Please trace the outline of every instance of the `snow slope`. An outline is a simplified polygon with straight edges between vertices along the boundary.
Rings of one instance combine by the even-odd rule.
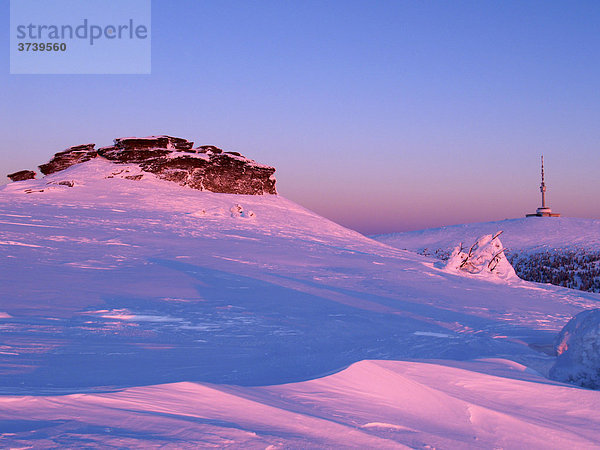
[[[138,168],[93,160],[37,180],[13,183],[0,190],[0,438],[2,446],[75,446],[79,445],[180,447],[204,445],[251,447],[279,446],[426,447],[456,448],[504,446],[563,447],[600,445],[597,392],[553,382],[544,377],[556,358],[550,354],[556,333],[575,313],[598,305],[599,295],[511,279],[496,282],[450,273],[435,266],[436,261],[379,243],[327,220],[279,196],[244,196],[195,191],[143,174],[141,181],[124,178],[141,174]]]
[[[376,240],[396,247],[414,251],[429,249],[431,253],[438,249],[449,249],[461,242],[468,246],[482,235],[493,234],[502,230],[502,241],[505,246],[513,251],[524,252],[535,252],[556,249],[573,249],[582,248],[596,251],[600,250],[600,220],[563,217],[528,217],[530,218],[510,219],[499,221],[456,225],[423,230],[374,236]]]

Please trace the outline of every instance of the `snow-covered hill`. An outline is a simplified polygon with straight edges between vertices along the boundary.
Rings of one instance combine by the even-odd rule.
[[[0,189],[0,390],[0,443],[4,446],[147,446],[196,447],[202,445],[250,447],[280,446],[421,447],[455,448],[504,446],[563,447],[600,445],[599,393],[547,380],[544,376],[556,358],[549,354],[557,332],[576,313],[599,305],[600,295],[509,279],[464,276],[438,268],[432,259],[380,243],[337,225],[277,195],[253,196],[200,192],[146,174],[139,180],[139,167],[94,159],[37,180],[18,181]]]
[[[528,218],[510,219],[499,221],[456,225],[416,231],[389,234],[376,236],[377,240],[399,248],[403,248],[413,251],[418,251],[427,248],[435,250],[449,248],[459,242],[470,242],[476,240],[480,235],[491,234],[503,229],[502,240],[507,247],[519,252],[555,249],[569,249],[584,248],[590,250],[600,250],[600,220],[563,217],[530,217]]]
[[[480,236],[503,231],[502,241],[506,248],[506,254],[519,276],[527,280],[552,284],[594,292],[600,292],[600,220],[560,217],[530,217],[492,222],[458,225],[408,232],[373,236],[376,240],[398,248],[405,249],[425,255],[446,259],[454,247],[460,243],[470,245]]]

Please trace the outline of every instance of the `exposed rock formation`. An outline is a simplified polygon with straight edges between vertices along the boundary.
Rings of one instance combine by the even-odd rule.
[[[11,179],[13,181],[21,181],[25,180],[34,179],[36,175],[36,171],[27,170],[24,170],[9,174],[6,176]]]
[[[98,150],[98,153],[108,159],[121,162],[135,162],[139,163],[149,159],[167,155],[175,151],[192,151],[193,142],[180,138],[168,136],[152,136],[144,138],[118,138],[114,140],[114,145],[109,147],[105,147]]]
[[[163,179],[196,189],[222,193],[259,195],[264,194],[276,194],[274,168],[256,163],[236,152],[226,152],[214,146],[201,146],[193,149],[193,142],[180,138],[168,136],[153,136],[145,138],[119,138],[114,140],[114,145],[94,150],[94,144],[90,144],[72,147],[55,155],[49,163],[39,166],[43,174],[49,174],[63,170],[73,165],[98,157],[107,159],[117,164],[130,163],[138,164],[143,171],[153,173]]]
[[[276,194],[275,181],[272,176],[275,171],[274,168],[260,165],[243,157],[224,152],[218,153],[210,151],[204,154],[190,155],[183,154],[170,158],[162,158],[146,161],[140,164],[143,170],[157,174],[161,178],[197,189],[215,192],[245,194]]]
[[[116,148],[127,150],[152,149],[165,149],[190,150],[193,146],[193,142],[186,140],[186,139],[163,135],[161,136],[154,136],[142,138],[130,137],[132,138],[118,138],[114,140]]]
[[[53,158],[48,163],[40,165],[39,167],[42,173],[46,175],[63,170],[75,164],[87,161],[98,156],[97,152],[94,149],[95,144],[86,144],[68,148],[68,149],[55,154]]]

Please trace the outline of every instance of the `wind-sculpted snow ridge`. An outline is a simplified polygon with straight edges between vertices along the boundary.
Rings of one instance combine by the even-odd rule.
[[[283,448],[432,448],[447,449],[500,448],[565,449],[598,447],[600,416],[597,406],[600,399],[600,392],[583,390],[549,381],[516,363],[498,358],[466,362],[435,361],[429,362],[361,361],[338,373],[310,381],[273,386],[245,387],[184,382],[154,386],[134,387],[112,392],[53,396],[0,396],[0,426],[3,434],[0,438],[3,446],[44,448],[88,446],[107,448]]]
[[[581,312],[567,323],[558,336],[556,342],[557,361],[550,371],[550,377],[555,380],[572,383],[592,389],[600,389],[600,308]]]
[[[375,239],[398,248],[405,249],[427,256],[433,256],[442,260],[448,260],[457,242],[472,242],[482,235],[493,233],[500,229],[504,230],[502,241],[506,246],[505,255],[519,277],[526,280],[544,283],[592,292],[600,292],[600,220],[559,217],[533,217],[492,222],[457,225],[439,228],[374,236]]]
[[[334,223],[278,195],[235,195],[190,189],[143,170],[138,163],[115,163],[97,156],[37,179],[22,180],[0,188],[0,441],[2,447],[136,447],[278,447],[436,447],[440,448],[517,447],[519,439],[530,447],[590,447],[600,445],[597,392],[558,383],[545,377],[556,359],[553,350],[554,337],[570,318],[583,310],[598,307],[599,295],[521,281],[496,283],[484,276],[461,276],[438,267],[438,261],[382,244]]]
[[[45,176],[62,171],[70,167],[96,158],[109,160],[117,164],[136,164],[144,172],[152,173],[162,179],[195,189],[222,193],[259,195],[266,194],[276,194],[274,168],[257,163],[236,152],[226,152],[214,146],[203,146],[193,149],[193,142],[184,139],[168,136],[152,136],[141,138],[132,137],[115,139],[113,146],[95,149],[95,144],[78,145],[55,154],[51,161],[38,167]],[[13,181],[21,181],[35,178],[35,171],[24,170],[7,175]]]

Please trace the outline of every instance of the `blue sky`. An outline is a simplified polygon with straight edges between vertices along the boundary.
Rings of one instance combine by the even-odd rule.
[[[152,2],[152,75],[10,75],[7,51],[0,65],[0,173],[32,168],[68,146],[90,142],[103,146],[120,136],[170,134],[235,151],[276,167],[279,193],[338,222],[367,233],[413,229],[448,224],[519,217],[539,206],[539,154],[545,153],[549,204],[567,216],[600,217],[599,191],[600,97],[600,2],[383,1],[204,1],[158,0]],[[2,0],[0,12],[8,23],[8,1]],[[9,33],[4,26],[0,36],[8,47]]]

